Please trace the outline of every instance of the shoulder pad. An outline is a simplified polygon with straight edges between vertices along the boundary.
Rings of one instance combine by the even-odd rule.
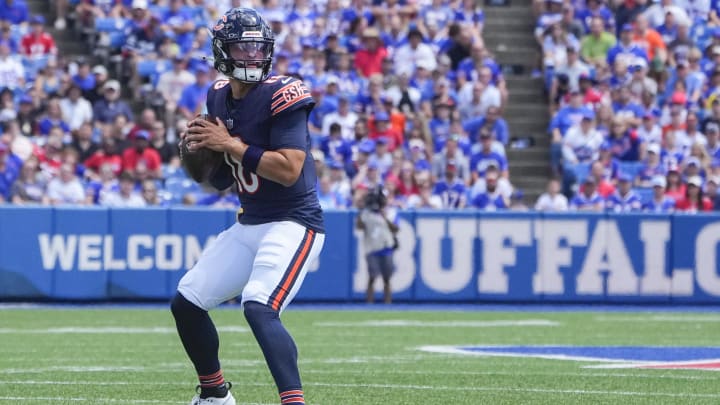
[[[271,86],[272,95],[271,100],[271,115],[274,116],[284,111],[292,110],[314,104],[310,91],[304,83],[296,78],[283,76],[273,76],[264,82],[265,85]]]

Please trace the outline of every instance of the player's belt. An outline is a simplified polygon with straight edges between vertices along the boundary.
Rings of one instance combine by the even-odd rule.
[[[236,213],[236,218],[239,223],[241,218],[241,217],[244,213],[244,209],[242,207],[238,209]]]

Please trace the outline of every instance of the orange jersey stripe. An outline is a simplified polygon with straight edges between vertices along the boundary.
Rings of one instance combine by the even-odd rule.
[[[286,391],[279,394],[281,397],[289,395],[303,395],[303,391],[301,390],[288,390],[290,391]]]
[[[308,229],[308,237],[305,242],[298,257],[292,265],[291,271],[284,281],[278,294],[273,302],[272,307],[274,310],[278,310],[280,303],[287,292],[288,287],[296,277],[301,264],[303,263],[307,256],[314,240],[314,231]]]
[[[294,403],[300,403],[304,404],[305,403],[303,398],[301,397],[297,397],[299,398],[289,398],[281,400],[281,404]]]
[[[275,115],[283,111],[302,100],[304,100],[312,97],[311,94],[306,94],[294,99],[288,103],[282,106],[276,110],[272,112],[272,115]]]
[[[297,85],[299,83],[296,81],[291,82],[291,83],[284,86],[278,90],[274,93],[271,99],[273,99],[278,96],[282,95],[283,92],[289,88]]]

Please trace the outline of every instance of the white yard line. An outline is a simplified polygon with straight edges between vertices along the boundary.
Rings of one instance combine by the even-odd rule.
[[[309,382],[304,382],[305,386],[336,388],[363,388],[409,390],[455,391],[474,392],[513,392],[557,394],[599,395],[614,396],[647,397],[683,398],[720,398],[720,394],[674,393],[627,391],[593,390],[540,388],[466,386],[462,387],[426,385],[384,384],[365,384]],[[11,382],[2,381],[0,384],[41,384],[103,386],[108,385],[180,385],[188,385],[188,383],[158,382],[138,382],[134,383],[126,382],[60,381],[25,381]],[[121,402],[130,403],[166,403],[162,402],[141,400],[109,400],[93,398],[72,398],[50,397],[44,398],[38,397],[32,398],[26,397],[32,399],[42,399],[52,401],[60,400],[71,401]],[[242,385],[251,386],[271,386],[271,383],[243,382]],[[20,400],[25,397],[0,397],[0,400],[17,398]]]
[[[656,322],[660,323],[667,322],[690,323],[720,323],[720,316],[684,316],[680,314],[676,315],[649,315],[627,316],[621,316],[615,317],[602,315],[593,317],[594,321],[605,322],[627,322],[652,323]]]
[[[542,319],[512,320],[460,321],[423,321],[404,319],[397,319],[393,320],[373,320],[353,322],[316,322],[312,325],[320,327],[420,327],[460,328],[467,327],[472,328],[491,327],[515,327],[538,326],[559,326],[560,322]]]
[[[106,398],[94,398],[72,397],[34,397],[12,396],[0,396],[0,401],[27,402],[43,401],[50,402],[82,402],[105,403],[143,404],[145,403],[160,404],[187,404],[187,401],[173,401],[151,400],[114,399]],[[238,405],[276,405],[273,403],[250,403],[238,402]]]

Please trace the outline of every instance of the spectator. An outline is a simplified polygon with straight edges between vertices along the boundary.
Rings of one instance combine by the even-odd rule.
[[[480,138],[481,150],[473,155],[470,160],[470,171],[473,183],[478,178],[484,176],[488,166],[493,165],[499,170],[501,177],[508,178],[509,174],[508,169],[507,159],[492,150],[492,136],[487,132],[481,132]]]
[[[618,187],[615,193],[609,196],[606,201],[606,209],[611,212],[631,212],[640,211],[642,207],[642,203],[640,197],[632,189],[632,177],[622,172],[618,177]]]
[[[485,127],[489,129],[495,140],[506,146],[508,144],[510,137],[509,128],[505,119],[501,117],[499,107],[489,107],[485,116],[480,116],[476,118],[471,118],[468,120],[463,122],[463,128],[469,135],[471,141],[475,142],[477,138],[480,129]]]
[[[594,191],[595,191],[604,199],[608,197],[615,192],[615,187],[613,183],[609,181],[609,176],[606,172],[606,168],[602,161],[598,160],[591,164],[590,173],[588,178],[592,178]],[[581,192],[583,187],[585,185],[581,186]]]
[[[705,129],[706,138],[707,140],[706,149],[711,159],[715,159],[720,160],[720,126],[714,122],[706,124]]]
[[[388,56],[388,52],[382,44],[378,30],[373,27],[367,27],[362,34],[363,45],[363,49],[358,50],[355,56],[355,66],[362,77],[368,78],[374,74],[382,72],[381,71],[382,60]]]
[[[333,189],[332,185],[332,181],[329,174],[325,174],[319,179],[318,196],[320,204],[323,210],[330,209],[336,209],[344,207],[344,201]]]
[[[685,149],[679,146],[676,141],[676,137],[678,133],[682,136],[682,133],[674,131],[668,131],[664,137],[664,146],[661,153],[661,159],[664,165],[668,166],[673,166],[678,165],[684,160],[685,156]]]
[[[568,200],[564,195],[560,193],[561,188],[560,181],[556,179],[551,179],[548,183],[546,192],[539,197],[535,205],[535,210],[543,212],[563,212],[568,210]]]
[[[667,172],[666,168],[662,163],[660,157],[661,149],[659,144],[655,143],[650,143],[647,148],[647,156],[635,179],[635,185],[639,187],[651,187],[655,178],[659,176],[664,178]]]
[[[675,204],[675,200],[664,193],[667,185],[665,176],[658,175],[652,178],[651,183],[653,191],[652,198],[643,205],[643,211],[655,213],[670,213],[674,211]]]
[[[64,137],[62,129],[58,127],[53,127],[48,135],[44,146],[35,153],[39,159],[41,168],[43,172],[48,178],[52,178],[56,176],[62,164],[63,137]]]
[[[204,105],[205,107],[207,93],[211,83],[210,81],[209,68],[206,64],[200,64],[196,69],[196,79],[194,83],[184,88],[178,104],[178,110],[182,117],[188,120],[190,120],[196,115],[202,112]]]
[[[36,157],[32,156],[24,162],[21,170],[19,176],[13,184],[11,190],[11,203],[20,205],[25,204],[49,204],[49,199],[46,193],[46,183],[39,171],[39,163]]]
[[[617,40],[615,36],[605,30],[606,26],[601,16],[593,16],[590,22],[590,33],[581,39],[581,55],[584,60],[598,68],[606,66],[608,53],[615,45]],[[591,2],[598,2],[598,0],[591,0]]]
[[[158,152],[162,164],[177,168],[180,166],[179,151],[177,145],[168,143],[167,140],[165,125],[162,121],[158,120],[152,124],[151,132],[150,147]]]
[[[341,125],[334,121],[330,126],[329,135],[321,138],[320,141],[320,149],[330,160],[338,162],[342,165],[350,164],[352,159],[352,151],[353,143],[347,139],[343,139]]]
[[[572,211],[592,211],[599,212],[603,211],[605,203],[603,197],[597,193],[596,181],[592,176],[588,176],[585,180],[580,192],[579,192],[570,200],[569,209]]]
[[[0,40],[0,88],[8,88],[13,90],[23,88],[25,83],[25,69],[18,59],[12,55],[9,42],[5,40]]]
[[[91,123],[93,119],[93,108],[89,101],[82,97],[82,89],[76,85],[71,85],[67,92],[67,97],[60,100],[59,104],[62,120],[66,123],[70,131],[76,131],[85,123]]]
[[[146,206],[146,203],[141,194],[135,191],[135,180],[132,174],[128,172],[122,172],[119,178],[119,187],[117,191],[110,191],[101,195],[100,201],[100,205],[111,207],[134,207],[134,208]]]
[[[666,176],[666,189],[665,194],[671,198],[675,201],[679,201],[685,198],[686,192],[686,185],[682,181],[679,170],[677,166],[673,165],[668,168],[668,172]]]
[[[638,137],[645,140],[649,144],[662,142],[662,130],[658,124],[657,125],[656,117],[653,111],[646,110],[643,115],[642,123],[637,129]]]
[[[12,158],[12,155],[8,146],[0,140],[0,203],[6,202],[10,202],[11,193],[13,184],[20,174],[21,167],[16,160]]]
[[[20,97],[18,110],[16,120],[21,133],[27,137],[31,137],[35,135],[35,126],[39,113],[38,109],[35,108],[33,98],[29,95],[25,94]]]
[[[117,191],[119,187],[117,175],[114,172],[112,163],[108,162],[104,162],[99,167],[96,178],[89,181],[86,186],[86,202],[89,204],[100,204],[100,201],[105,199],[105,194]]]
[[[55,98],[51,98],[48,102],[45,116],[39,119],[38,124],[38,132],[42,135],[48,135],[53,128],[58,128],[65,134],[70,133],[70,127],[67,122],[64,121],[59,99]]]
[[[690,213],[695,213],[701,211],[712,211],[713,207],[711,200],[703,195],[702,180],[699,176],[692,176],[688,178],[685,196],[681,199],[677,200],[675,207],[678,211]]]
[[[686,140],[684,141],[687,147],[692,147],[696,144],[699,144],[704,151],[707,141],[705,135],[700,132],[699,125],[698,114],[694,111],[689,111],[686,117],[685,126],[685,136]]]
[[[93,105],[99,100],[103,98],[103,94],[102,94],[105,84],[108,80],[108,73],[107,69],[102,65],[95,65],[91,71],[94,78],[95,84],[93,88],[83,93],[85,98]]]
[[[650,26],[657,27],[662,25],[665,21],[667,15],[669,14],[673,16],[675,21],[680,24],[690,24],[692,20],[691,20],[686,11],[682,8],[673,4],[674,0],[660,0],[646,9],[643,14]]]
[[[25,56],[32,57],[39,57],[55,55],[58,52],[53,37],[44,31],[45,17],[37,15],[30,19],[31,31],[22,38],[21,43],[22,52]]]
[[[72,76],[72,84],[80,88],[83,93],[88,92],[95,88],[95,76],[92,74],[89,61],[84,58],[80,58],[77,62],[77,73]]]
[[[652,94],[654,100],[658,92],[658,86],[656,81],[647,76],[648,68],[647,62],[642,58],[635,58],[635,60],[630,64],[628,68],[632,75],[628,84],[628,88],[630,92],[632,99],[641,101],[643,94],[648,93]]]
[[[3,0],[0,4],[0,20],[6,20],[12,24],[21,27],[28,22],[28,7],[25,0]]]
[[[385,137],[381,137],[376,140],[376,146],[374,154],[370,158],[372,161],[377,163],[378,169],[383,177],[387,175],[393,163],[393,159],[391,154],[388,149],[388,144],[389,140]]]
[[[512,211],[521,212],[525,212],[529,211],[529,207],[524,203],[524,193],[518,189],[513,192],[510,198],[510,204],[509,209]]]
[[[645,147],[644,140],[640,139],[636,131],[628,128],[624,120],[617,117],[613,119],[608,141],[610,144],[612,155],[620,161],[630,161],[635,162],[645,158]]]
[[[419,193],[410,195],[407,200],[407,207],[411,209],[421,209],[425,208],[438,209],[442,207],[442,201],[440,196],[433,194],[433,186],[431,182],[430,173],[426,170],[418,171],[416,170],[415,179]]]
[[[675,55],[688,55],[690,50],[695,45],[693,40],[690,35],[690,24],[685,22],[677,22],[675,37],[671,42],[666,42],[667,46],[670,64],[674,64],[675,60]]]
[[[583,116],[592,111],[589,108],[583,105],[583,94],[578,90],[577,90],[570,93],[570,101],[568,105],[561,108],[558,111],[553,117],[550,124],[549,131],[552,135],[552,139],[553,143],[561,144],[567,130],[574,125],[579,124]]]
[[[615,11],[616,26],[619,30],[621,27],[624,31],[626,25],[631,25],[630,23],[635,20],[636,16],[644,12],[647,7],[647,2],[640,0],[624,0],[619,5]]]
[[[484,66],[479,69],[479,78],[478,82],[468,82],[459,90],[458,98],[459,108],[465,111],[465,116],[474,116],[467,113],[471,105],[478,105],[477,109],[474,114],[481,115],[485,115],[490,107],[497,107],[501,108],[503,104],[501,91],[492,82],[492,71],[488,66]]]
[[[619,91],[619,96],[617,101],[613,102],[612,106],[614,113],[614,118],[621,120],[630,127],[634,128],[640,125],[642,117],[644,113],[642,106],[633,99],[629,84],[620,86]]]
[[[159,77],[156,89],[165,100],[165,107],[166,125],[175,122],[175,113],[182,96],[184,89],[196,82],[196,77],[187,70],[187,60],[181,55],[176,55],[173,59],[173,69],[163,73]]]
[[[122,170],[127,172],[134,176],[139,163],[144,162],[152,178],[161,178],[161,159],[159,153],[154,149],[149,147],[150,133],[144,130],[140,130],[136,132],[133,142],[133,147],[130,147],[123,151],[122,156]]]
[[[158,194],[157,183],[153,180],[144,180],[141,185],[141,194],[146,206],[157,206],[164,205]]]
[[[374,115],[374,122],[375,130],[370,133],[369,137],[376,140],[382,137],[388,138],[388,150],[393,151],[397,147],[404,143],[402,133],[390,127],[390,117],[386,112],[380,111]]]
[[[350,103],[349,98],[343,96],[339,98],[337,111],[329,113],[323,117],[321,134],[327,137],[330,133],[330,128],[333,123],[336,123],[340,125],[342,138],[351,142],[354,138],[354,133],[355,125],[358,119],[358,115],[350,109]]]
[[[467,192],[465,184],[457,175],[458,167],[454,160],[448,160],[444,172],[444,177],[435,183],[433,194],[440,197],[442,204],[442,208],[447,209],[460,209],[465,208]]]
[[[421,41],[424,40],[422,32],[417,29],[411,29],[407,34],[408,43],[397,49],[394,56],[395,68],[395,72],[399,74],[405,74],[412,75],[417,66],[423,66],[423,68],[431,72],[437,68],[437,63],[435,55],[431,47]]]
[[[686,102],[693,103],[693,104],[698,103],[702,92],[703,81],[696,75],[690,71],[690,64],[686,57],[677,60],[675,69],[670,69],[670,75],[665,85],[666,90],[665,97],[670,99],[676,90],[677,83],[681,83],[684,87],[686,96]]]
[[[48,183],[47,192],[50,203],[54,205],[63,204],[84,204],[86,199],[84,188],[80,181],[76,176],[74,167],[69,164],[64,164],[60,167],[59,176],[53,179]]]
[[[586,111],[581,119],[580,124],[572,127],[568,130],[563,143],[563,158],[566,163],[574,164],[581,163],[588,163],[597,160],[600,147],[604,141],[603,137],[596,129],[594,125],[595,114],[591,111]]]
[[[84,161],[85,168],[90,171],[89,177],[93,178],[98,178],[98,174],[102,165],[108,165],[116,177],[122,172],[123,166],[123,160],[118,151],[117,148],[115,139],[107,137],[102,140],[101,149],[96,152]]]
[[[445,171],[451,161],[454,163],[455,174],[458,178],[466,183],[470,181],[469,163],[467,158],[458,147],[459,135],[453,134],[448,139],[443,149],[434,155],[432,161],[432,165],[433,169],[432,174],[436,179],[440,179],[446,176]]]
[[[607,54],[607,66],[614,67],[618,59],[628,65],[633,62],[637,58],[642,58],[649,61],[650,60],[645,49],[633,42],[633,25],[626,23],[622,25],[621,34],[619,36],[621,41],[611,48],[609,50]]]
[[[411,161],[406,161],[402,163],[402,167],[399,178],[398,187],[398,194],[408,199],[412,195],[419,195],[420,190],[416,181],[415,170],[414,165]]]
[[[712,176],[707,179],[705,186],[705,193],[707,197],[711,202],[713,206],[714,211],[720,211],[720,195],[719,191],[720,181],[720,176]]]
[[[497,171],[494,170],[490,170],[485,173],[485,177],[486,191],[477,194],[472,200],[472,206],[481,210],[488,211],[494,211],[508,208],[508,204],[504,195],[500,191],[497,186],[499,177]]]
[[[97,152],[99,150],[99,146],[92,140],[93,132],[93,128],[90,122],[84,122],[75,132],[71,146],[78,152],[80,161],[84,162]]]
[[[129,121],[133,120],[132,113],[127,103],[123,100],[119,100],[121,87],[119,82],[115,80],[108,80],[103,87],[103,98],[95,102],[93,109],[93,116],[96,121],[105,124],[112,123],[116,117],[122,115]]]
[[[329,171],[329,177],[331,190],[338,198],[341,207],[344,208],[349,206],[351,202],[351,189],[350,182],[347,178],[343,165],[339,162],[335,161],[331,161],[328,165]]]

